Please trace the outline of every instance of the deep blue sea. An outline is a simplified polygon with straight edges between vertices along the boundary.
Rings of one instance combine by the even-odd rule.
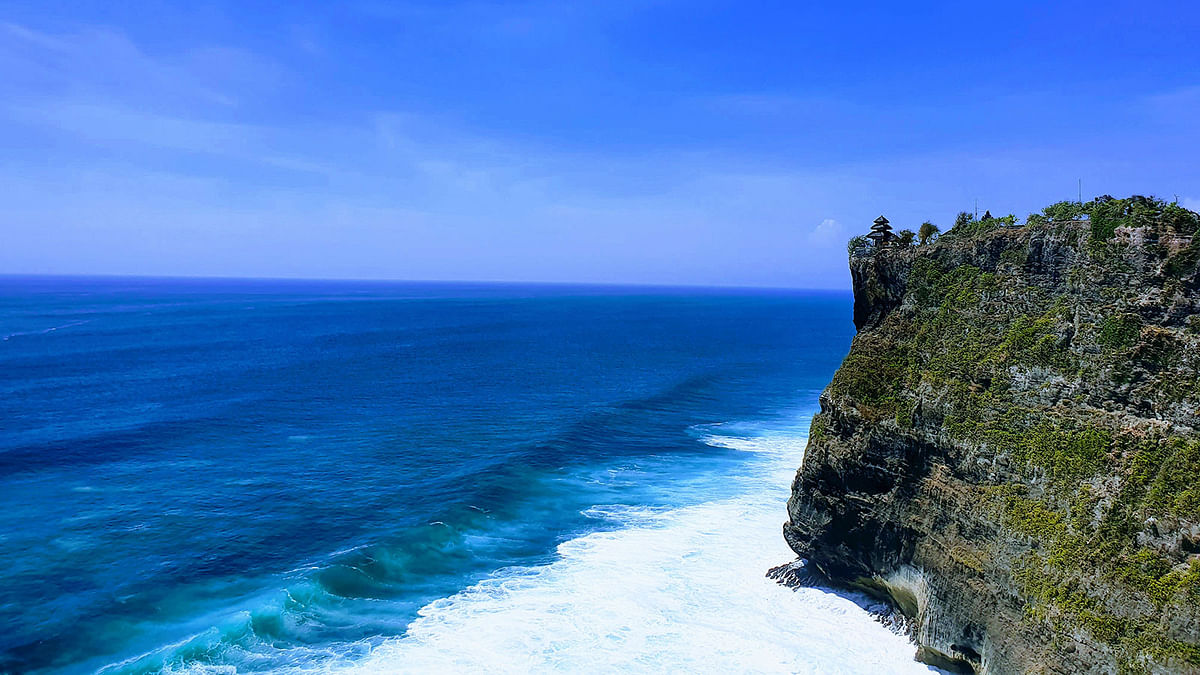
[[[873,621],[853,598],[812,589],[794,593],[761,578],[766,569],[791,557],[779,534],[791,474],[800,463],[808,418],[854,335],[848,293],[517,285],[0,277],[0,672],[323,672],[756,670],[766,672],[897,672],[914,668],[911,645]]]

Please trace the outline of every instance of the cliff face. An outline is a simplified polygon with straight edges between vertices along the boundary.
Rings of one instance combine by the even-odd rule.
[[[784,532],[790,547],[827,577],[884,595],[911,617],[923,660],[979,673],[1200,673],[1200,244],[1200,217],[1177,206],[1136,198],[1052,207],[1020,228],[985,220],[956,227],[931,246],[888,248],[851,260],[858,334],[847,357],[822,397],[802,466],[794,482]]]

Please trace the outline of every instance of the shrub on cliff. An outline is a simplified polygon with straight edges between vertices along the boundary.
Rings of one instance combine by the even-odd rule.
[[[982,218],[977,219],[974,215],[966,212],[960,212],[956,218],[954,226],[944,236],[959,237],[966,237],[993,231],[1002,227],[1014,227],[1017,223],[1016,215],[1011,214],[1000,217],[993,217],[987,214]]]
[[[1181,206],[1175,202],[1162,205],[1161,218],[1163,223],[1180,234],[1195,235],[1200,228],[1200,215]]]
[[[850,239],[847,245],[847,250],[849,254],[854,255],[858,250],[867,248],[871,241],[864,235],[859,235]]]
[[[1128,198],[1118,199],[1106,196],[1098,198],[1081,206],[1082,211],[1087,214],[1091,223],[1091,239],[1097,243],[1107,241],[1114,236],[1117,228],[1124,227],[1131,228],[1165,226],[1168,230],[1187,236],[1194,235],[1200,228],[1200,216],[1174,202],[1169,203],[1159,198],[1136,195]]]
[[[1200,237],[1196,237],[1188,247],[1168,258],[1163,270],[1171,277],[1181,278],[1194,272],[1199,261],[1200,263]]]
[[[1054,221],[1066,221],[1079,220],[1086,212],[1084,204],[1077,201],[1061,201],[1044,208],[1042,212],[1045,218]]]
[[[1098,326],[1099,331],[1096,340],[1099,345],[1111,349],[1120,349],[1128,347],[1135,341],[1142,325],[1138,316],[1130,314],[1114,314],[1105,318]]]
[[[1134,219],[1131,211],[1131,200],[1121,199],[1111,199],[1107,200],[1096,200],[1088,204],[1089,218],[1091,222],[1091,237],[1093,241],[1100,242],[1110,240],[1114,235],[1117,227],[1127,226],[1131,227],[1135,225]]]

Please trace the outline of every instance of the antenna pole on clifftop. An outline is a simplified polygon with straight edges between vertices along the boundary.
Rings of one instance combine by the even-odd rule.
[[[1076,180],[1078,180],[1078,199],[1079,203],[1082,203],[1082,195],[1081,178]]]

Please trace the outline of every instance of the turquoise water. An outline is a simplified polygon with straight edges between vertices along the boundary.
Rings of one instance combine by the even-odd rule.
[[[600,541],[616,546],[644,531],[662,545],[674,519],[770,490],[772,502],[757,507],[777,536],[789,474],[800,462],[804,422],[853,337],[848,293],[504,285],[52,278],[7,278],[0,282],[0,672],[292,671],[437,669],[469,654],[461,645],[437,650],[455,621],[488,621],[472,629],[481,644],[490,635],[493,670],[504,670],[503,644],[516,659],[573,653],[566,641],[547,652],[546,642],[574,630],[554,623],[576,611],[562,598],[608,573],[661,590],[651,550],[588,564]],[[638,610],[610,617],[617,637],[641,630]],[[663,565],[689,552],[661,550]],[[575,649],[603,650],[595,636]],[[556,668],[554,660],[510,664]],[[787,562],[786,548],[763,561]]]

